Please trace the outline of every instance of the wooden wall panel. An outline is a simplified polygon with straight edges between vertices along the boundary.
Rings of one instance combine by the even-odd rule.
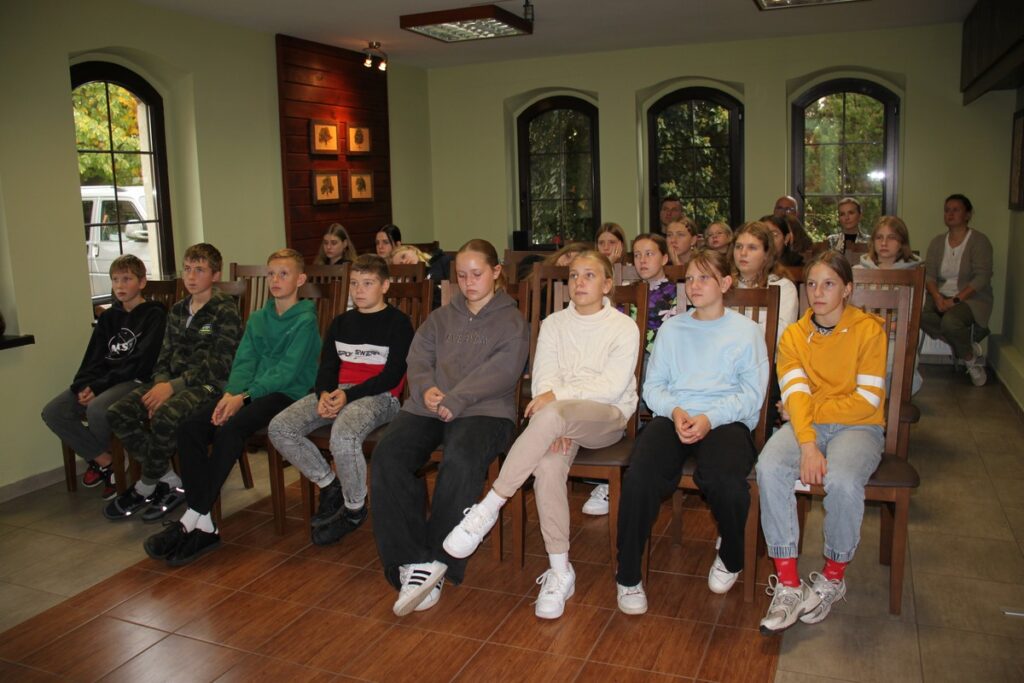
[[[287,244],[311,259],[317,254],[321,238],[329,223],[339,222],[345,225],[360,253],[372,251],[374,235],[381,226],[391,222],[391,208],[388,122],[387,73],[363,67],[363,54],[282,35],[276,35],[282,171]],[[370,154],[349,155],[344,134],[337,156],[310,154],[309,126],[311,119],[335,121],[346,131],[350,125],[370,127],[372,149]],[[310,179],[311,171],[338,171],[342,182],[342,203],[314,205]],[[349,171],[373,171],[374,202],[350,202],[347,185]]]

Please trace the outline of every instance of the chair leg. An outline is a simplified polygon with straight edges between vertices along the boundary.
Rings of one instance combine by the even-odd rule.
[[[617,524],[620,500],[621,500],[621,485],[622,469],[617,467],[609,472],[608,483],[609,481],[609,509],[608,518],[610,550],[610,563],[614,574],[617,565]]]
[[[77,469],[75,456],[75,452],[65,442],[61,443],[65,477],[66,488],[68,492],[73,492],[77,491]]]
[[[510,501],[512,514],[512,534],[513,554],[514,564],[520,568],[524,567],[525,563],[525,532],[526,516],[525,495],[521,487],[514,495]]]
[[[267,449],[267,456],[275,531],[279,535],[283,535],[285,530],[285,520],[286,504],[283,473],[283,460],[274,446],[268,440]]]
[[[759,515],[759,489],[755,482],[750,487],[750,504],[745,528],[744,545],[744,583],[743,592],[744,602],[749,603],[753,602],[756,579],[757,551],[760,524]]]
[[[496,526],[491,530],[492,544],[492,556],[497,562],[502,562],[503,546],[503,527],[504,505],[499,510]],[[494,458],[488,468],[487,479],[485,490],[490,491],[494,481],[497,479],[500,469],[498,458]]]
[[[303,519],[306,527],[310,527],[312,518],[315,513],[316,500],[317,500],[315,488],[315,484],[311,481],[300,475],[300,488],[302,496],[302,505]]]
[[[115,488],[118,495],[122,494],[127,488],[127,479],[129,475],[125,466],[125,453],[122,442],[114,436],[111,440],[111,449],[112,461],[111,465],[113,469],[115,480]],[[130,467],[134,467],[135,463],[131,463]]]
[[[905,562],[909,512],[909,489],[903,489],[897,493],[897,499],[895,503],[890,570],[890,614],[897,615],[901,614],[902,590]]]
[[[672,517],[670,523],[669,535],[674,546],[681,546],[682,536],[683,493],[681,489],[677,489],[671,494],[672,500]]]
[[[244,449],[239,461],[239,465],[243,484],[246,489],[253,489],[254,485],[251,468],[247,453]]]
[[[803,495],[798,494],[796,497],[797,501],[798,528],[799,532],[798,543],[798,554],[802,554],[803,550],[804,533],[805,521],[811,505],[811,496]]]
[[[891,566],[892,553],[894,514],[894,504],[885,502],[881,505],[880,514],[880,532],[879,555],[879,561],[881,565]]]

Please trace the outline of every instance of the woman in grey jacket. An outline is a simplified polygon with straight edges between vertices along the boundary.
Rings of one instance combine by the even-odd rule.
[[[987,378],[982,350],[972,334],[975,325],[986,333],[993,302],[991,283],[993,264],[993,250],[989,239],[982,233],[968,226],[974,206],[963,194],[952,194],[945,200],[944,219],[948,230],[946,234],[935,237],[930,244],[926,256],[926,288],[928,293],[921,319],[921,328],[932,337],[944,340],[952,347],[955,356],[966,363],[968,373],[975,386],[982,386]]]

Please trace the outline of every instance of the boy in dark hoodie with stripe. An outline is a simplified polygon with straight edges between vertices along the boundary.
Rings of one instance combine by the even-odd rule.
[[[111,498],[116,493],[112,478],[110,445],[111,431],[107,419],[107,410],[115,402],[151,377],[164,334],[166,311],[162,304],[142,298],[146,282],[146,266],[138,257],[129,254],[118,257],[111,265],[110,272],[114,300],[110,308],[99,317],[80,366],[69,389],[62,392],[45,406],[41,418],[57,436],[89,464],[81,482],[87,489],[105,483],[103,498]]]

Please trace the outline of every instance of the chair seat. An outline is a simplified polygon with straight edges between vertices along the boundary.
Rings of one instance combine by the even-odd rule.
[[[573,462],[573,466],[591,466],[604,467],[615,466],[624,467],[628,465],[635,440],[624,437],[617,443],[607,447],[596,449],[580,448]]]
[[[890,488],[917,488],[920,484],[920,478],[915,468],[905,460],[895,456],[883,454],[880,464],[869,480],[867,486]]]

